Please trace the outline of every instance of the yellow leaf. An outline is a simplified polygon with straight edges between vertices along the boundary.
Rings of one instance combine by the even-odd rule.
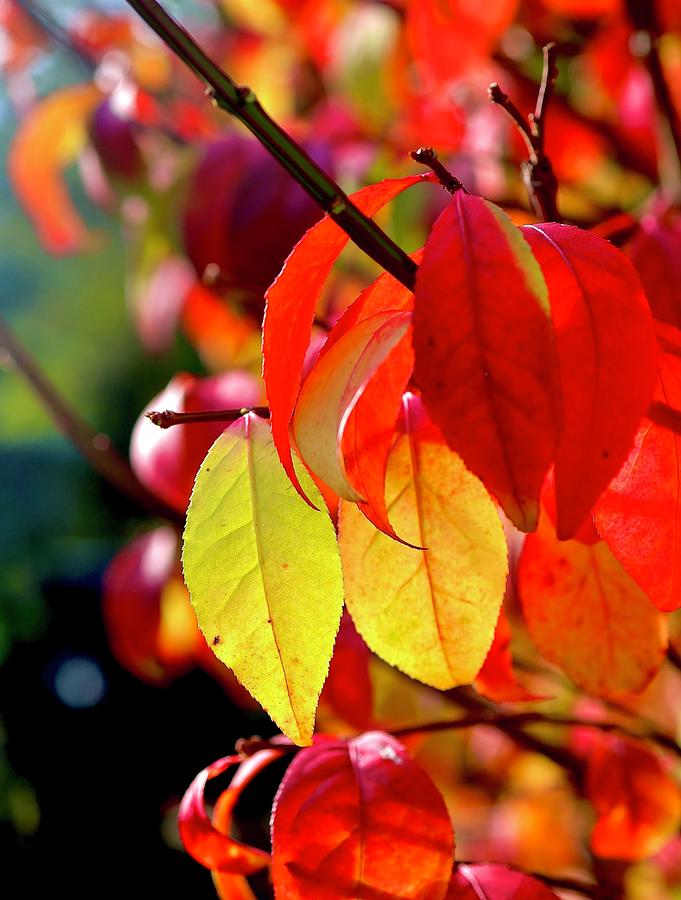
[[[539,530],[526,538],[519,564],[519,588],[525,619],[531,636],[543,657],[561,668],[574,683],[585,691],[599,697],[610,697],[625,693],[642,691],[658,671],[664,658],[667,644],[666,621],[614,557],[604,542],[588,545],[575,540],[558,541],[549,518],[544,511],[541,517]]]
[[[496,508],[480,481],[468,471],[459,456],[443,444],[438,432],[427,422],[417,397],[407,394],[404,399],[405,433],[398,437],[389,457],[386,484],[386,499],[391,521],[399,533],[425,550],[416,550],[396,542],[376,530],[350,502],[341,502],[340,543],[348,609],[363,639],[378,656],[415,678],[442,690],[471,682],[480,670],[491,645],[504,594],[507,572],[507,554],[503,529]]]
[[[314,366],[304,383],[297,402],[293,422],[294,437],[301,455],[310,469],[341,497],[356,501],[364,499],[355,492],[347,479],[340,446],[344,426],[372,376],[405,334],[411,322],[411,313],[397,310],[381,313],[366,318],[349,329]]]
[[[215,442],[198,472],[188,512],[184,536],[183,569],[199,625],[216,656],[232,669],[243,686],[258,700],[287,737],[299,744],[311,744],[317,701],[327,673],[343,605],[342,573],[334,529],[317,488],[301,466],[298,473],[307,493],[324,511],[313,510],[297,495],[281,466],[272,442],[270,424],[249,413],[234,423]]]

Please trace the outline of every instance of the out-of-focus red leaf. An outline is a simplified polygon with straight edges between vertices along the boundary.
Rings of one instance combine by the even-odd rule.
[[[623,463],[651,397],[656,376],[657,356],[653,324],[642,287],[630,260],[607,241],[581,229],[550,223],[524,226],[522,231],[542,269],[548,285],[562,392],[562,428],[554,465],[559,539],[573,538],[599,496]]]
[[[476,4],[460,0],[410,0],[407,9],[406,33],[412,54],[420,70],[426,86],[431,90],[434,85],[448,82],[463,74],[474,64],[492,52],[499,39],[513,21],[519,5],[518,0],[490,0],[484,3]]]
[[[518,568],[518,588],[529,632],[543,656],[560,667],[573,682],[587,692],[600,697],[615,697],[628,693],[640,693],[657,673],[664,659],[667,645],[666,619],[653,608],[644,593],[628,575],[603,542],[588,546],[576,540],[559,542],[548,516],[542,514],[538,533],[526,537]]]
[[[621,0],[543,0],[544,5],[554,13],[568,17],[581,18],[594,18],[611,13],[615,13],[620,10]]]
[[[350,616],[344,612],[336,639],[328,676],[320,698],[320,703],[326,703],[349,724],[361,731],[370,728],[373,723],[373,692],[369,669],[370,652],[367,646],[357,632]]]
[[[292,483],[303,496],[293,465],[289,440],[289,424],[295,405],[316,307],[324,284],[336,260],[350,238],[330,218],[326,217],[305,234],[289,256],[281,272],[266,294],[266,307],[263,325],[263,372],[271,416],[273,438],[281,461]],[[433,180],[429,175],[416,175],[371,185],[352,195],[352,200],[365,214],[372,216],[400,192],[413,185]]]
[[[402,341],[409,338],[411,312],[389,311],[366,318],[347,331],[331,350],[318,360],[303,385],[297,401],[293,422],[293,431],[297,447],[305,464],[340,496],[354,501],[367,499],[356,493],[346,477],[340,444],[345,424],[355,404],[378,368]]]
[[[628,458],[599,500],[594,511],[597,530],[612,552],[657,608],[665,612],[681,608],[681,440],[679,413],[681,406],[681,332],[670,325],[659,326],[661,350],[658,380],[649,414],[644,418]]]
[[[219,370],[239,364],[244,359],[251,359],[257,346],[259,351],[259,332],[253,320],[234,312],[227,303],[197,280],[187,296],[182,311],[182,327],[188,339],[197,350],[208,367]]]
[[[453,858],[454,840],[450,821],[442,796],[425,773],[393,736],[379,732],[369,732],[346,742],[324,739],[298,753],[285,775],[275,801],[272,822],[272,875],[277,900],[302,900],[314,895],[315,900],[336,900],[352,896],[442,899],[445,895]]]
[[[105,573],[103,587],[103,616],[112,653],[127,670],[142,680],[163,685],[192,667],[205,642],[198,629],[180,573],[178,540],[173,528],[161,527],[137,537],[114,557]]]
[[[640,221],[640,229],[629,245],[627,251],[642,280],[654,318],[677,327],[681,327],[681,218],[669,222],[649,214]]]
[[[427,242],[417,278],[414,320],[415,379],[431,416],[450,445],[493,494],[514,524],[526,532],[536,528],[541,486],[556,445],[555,382],[550,313],[544,280],[528,245],[501,210],[486,201],[459,191],[438,219]]]
[[[594,853],[601,857],[628,860],[644,859],[655,853],[678,832],[681,822],[681,790],[661,757],[643,743],[613,734],[598,732],[594,737],[587,759],[586,778],[586,796],[594,806],[598,817],[591,836],[591,846]]]
[[[273,749],[260,750],[244,761],[240,756],[234,755],[222,758],[201,771],[194,779],[183,796],[178,815],[179,833],[185,849],[200,864],[214,871],[243,875],[254,873],[265,867],[269,862],[269,854],[261,849],[246,845],[231,838],[230,829],[234,807],[244,787],[264,768],[282,755],[282,751]],[[204,795],[207,782],[221,774],[234,765],[239,765],[228,789],[222,793],[216,805],[215,818],[212,822],[205,807]]]
[[[171,254],[160,260],[150,273],[144,273],[136,285],[131,285],[128,298],[131,305],[139,338],[144,348],[150,353],[160,353],[168,350],[172,343],[184,304],[195,282],[194,272],[187,260],[182,256]]]
[[[145,486],[183,513],[186,509],[196,474],[209,448],[229,423],[220,422],[173,426],[163,430],[148,420],[144,411],[136,423],[131,438],[130,456],[133,469]],[[147,410],[170,410],[181,412],[222,409],[236,409],[260,405],[261,389],[256,379],[247,372],[234,371],[201,379],[187,373],[177,373],[163,391],[149,403]]]
[[[558,896],[539,880],[502,864],[489,863],[479,864],[459,864],[452,874],[451,880],[445,900],[554,900]]]
[[[64,254],[76,252],[88,246],[92,238],[71,201],[62,178],[62,170],[76,159],[86,140],[86,126],[89,115],[101,98],[100,92],[90,84],[68,87],[52,93],[32,109],[21,124],[13,139],[8,156],[8,172],[13,187],[46,250],[56,254]]]
[[[506,614],[502,608],[497,624],[492,645],[483,665],[474,682],[475,689],[483,696],[495,702],[525,702],[546,699],[530,692],[518,682],[513,668],[511,650],[511,629]]]

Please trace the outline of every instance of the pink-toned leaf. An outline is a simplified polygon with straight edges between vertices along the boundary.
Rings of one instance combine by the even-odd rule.
[[[338,900],[350,897],[399,897],[403,900],[441,900],[445,895],[452,864],[454,843],[452,829],[443,798],[428,777],[394,737],[380,732],[370,732],[349,741],[320,740],[312,747],[300,751],[287,771],[276,798],[272,823],[272,874],[277,900],[300,900],[314,896],[316,900]]]
[[[414,319],[415,379],[431,416],[449,444],[495,496],[508,516],[520,530],[531,531],[536,527],[541,486],[557,442],[553,356],[549,305],[540,268],[520,233],[500,209],[482,199],[459,191],[438,219],[427,242],[417,278]]]
[[[559,539],[573,538],[599,496],[624,461],[652,395],[658,365],[653,323],[642,287],[631,262],[608,241],[575,227],[550,223],[522,227],[522,231],[539,262],[548,285],[559,366],[562,401],[562,428],[554,465]]]
[[[493,863],[483,863],[479,864],[459,864],[453,872],[449,888],[445,900],[554,900],[558,896],[539,880],[505,865]]]
[[[300,485],[293,466],[289,438],[289,424],[295,405],[315,311],[324,284],[336,260],[350,238],[330,218],[326,217],[305,234],[289,256],[279,276],[267,291],[265,315],[263,325],[263,372],[271,414],[273,437],[281,461],[292,483],[300,493]],[[352,196],[352,200],[365,214],[372,216],[399,193],[410,186],[432,180],[430,176],[420,175],[385,181],[366,187]]]

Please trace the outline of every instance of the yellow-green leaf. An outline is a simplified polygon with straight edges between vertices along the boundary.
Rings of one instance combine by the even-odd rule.
[[[399,534],[427,550],[416,550],[392,540],[372,527],[351,502],[341,502],[340,538],[347,606],[361,635],[376,654],[414,678],[443,690],[472,681],[480,670],[491,645],[504,594],[507,572],[507,550],[498,511],[480,481],[468,471],[459,456],[447,447],[434,427],[427,421],[418,398],[409,394],[404,397],[405,433],[399,436],[390,454],[386,482],[386,500],[390,518]]]
[[[327,673],[343,606],[343,588],[339,554],[334,529],[317,488],[301,466],[298,473],[307,494],[323,511],[312,510],[296,493],[277,458],[269,424],[251,413],[234,422],[215,442],[198,472],[188,512],[184,536],[183,564],[185,577],[200,627],[217,657],[232,669],[241,683],[261,704],[287,737],[299,744],[310,744],[319,695]]]

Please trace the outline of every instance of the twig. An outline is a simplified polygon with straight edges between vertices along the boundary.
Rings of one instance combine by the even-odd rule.
[[[96,432],[83,422],[58,393],[30,355],[4,321],[0,319],[0,347],[28,382],[57,427],[71,442],[93,469],[116,489],[149,513],[166,518],[181,527],[184,521],[182,515],[155,496],[141,483],[125,460],[115,449],[106,435]]]
[[[436,176],[442,185],[448,191],[453,194],[458,190],[462,190],[466,191],[459,179],[450,172],[442,163],[439,159],[435,151],[432,147],[422,147],[410,153],[410,157],[415,161],[429,168]]]
[[[218,106],[241,121],[331,218],[347,233],[354,243],[405,286],[413,290],[417,266],[401,248],[372,220],[363,214],[326,172],[320,168],[301,146],[292,139],[266,112],[251,89],[238,86],[203,50],[180,24],[155,0],[127,0],[128,4],[139,14],[173,52],[208,86],[209,94]]]
[[[545,121],[549,102],[553,94],[554,86],[558,71],[556,62],[557,50],[555,44],[549,43],[543,49],[543,72],[534,112],[526,118],[497,83],[490,84],[488,91],[490,100],[500,106],[514,123],[526,144],[529,159],[521,164],[522,177],[532,206],[536,214],[545,221],[560,221],[557,205],[557,197],[558,183],[549,158],[545,152]]]
[[[639,40],[632,43],[632,47],[641,47],[640,52],[636,54],[644,63],[651,79],[659,112],[666,124],[674,154],[677,179],[681,179],[681,123],[664,72],[659,52],[659,41],[661,34],[661,28],[658,20],[655,0],[626,0],[626,8],[633,27],[638,31]]]
[[[169,410],[159,411],[153,410],[146,413],[146,417],[154,424],[162,429],[166,429],[176,425],[182,425],[220,421],[235,421],[250,411],[263,418],[268,418],[270,414],[269,407],[245,407],[238,409],[206,410],[187,412],[180,412]]]

